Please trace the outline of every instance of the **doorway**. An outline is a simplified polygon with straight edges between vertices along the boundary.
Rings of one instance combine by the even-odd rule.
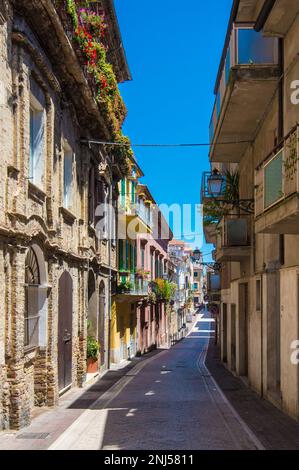
[[[249,342],[248,333],[248,283],[244,284],[240,284],[239,287],[239,335],[238,339],[239,351],[239,355],[238,374],[242,376],[248,376],[248,346]]]
[[[281,378],[281,361],[280,354],[281,350],[280,339],[281,330],[280,311],[280,272],[274,272],[267,275],[267,390],[272,394],[274,399],[280,400]]]
[[[60,392],[72,383],[72,324],[73,302],[73,282],[70,274],[66,270],[61,276],[59,280],[58,311],[58,383]]]
[[[225,363],[227,363],[227,304],[223,302],[222,324],[222,361]]]
[[[92,336],[95,339],[97,339],[98,323],[97,307],[96,288],[95,276],[92,270],[90,270],[88,276],[88,332],[88,336]]]
[[[235,304],[231,304],[231,367],[232,371],[236,371],[236,306]]]

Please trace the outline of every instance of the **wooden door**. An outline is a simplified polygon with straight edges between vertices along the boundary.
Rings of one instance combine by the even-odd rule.
[[[73,284],[72,279],[69,273],[66,270],[61,276],[59,282],[59,291],[58,326],[58,376],[59,390],[62,390],[72,383],[72,325],[73,303]]]

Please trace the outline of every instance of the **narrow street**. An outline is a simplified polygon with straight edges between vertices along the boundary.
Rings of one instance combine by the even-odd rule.
[[[170,350],[161,353],[136,367],[119,381],[114,387],[98,400],[86,411],[51,445],[50,449],[93,449],[113,450],[130,449],[134,450],[149,449],[254,449],[262,448],[258,441],[254,438],[229,405],[210,376],[204,365],[206,350],[210,336],[213,335],[213,321],[206,315],[199,315],[189,336]]]

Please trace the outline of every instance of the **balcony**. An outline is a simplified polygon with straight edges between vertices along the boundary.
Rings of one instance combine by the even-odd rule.
[[[257,168],[255,178],[255,192],[256,208],[255,215],[256,217],[255,226],[256,233],[286,234],[299,234],[299,168],[298,151],[299,128],[297,125],[285,138],[279,149],[277,147],[268,158]]]
[[[153,223],[152,216],[152,212],[148,211],[144,205],[133,202],[130,197],[126,196],[120,197],[119,208],[119,220],[122,224],[123,227],[130,225],[131,230],[137,234],[148,234],[152,232],[152,227]]]
[[[276,38],[267,38],[254,30],[252,25],[242,26],[234,24],[232,28],[228,43],[223,56],[217,80],[215,91],[216,98],[210,125],[210,139],[211,145],[210,160],[214,162],[239,162],[251,141],[277,86],[279,78],[278,55],[278,43]]]
[[[219,225],[219,231],[217,234],[217,239],[216,262],[239,262],[250,256],[251,248],[250,250],[249,220],[248,216],[230,218],[224,217]]]
[[[286,35],[294,20],[299,12],[299,4],[297,1],[281,0],[276,0],[276,1],[268,17],[263,29],[265,34],[269,36],[276,36],[281,37]]]
[[[119,283],[117,289],[117,302],[133,301],[140,300],[148,296],[149,292],[149,281],[136,277],[135,274],[131,274],[124,283],[124,281]]]
[[[146,226],[148,228],[152,228],[153,222],[152,218],[152,214],[151,210],[147,208],[144,204],[137,204],[136,207],[136,213],[137,215],[142,221]]]

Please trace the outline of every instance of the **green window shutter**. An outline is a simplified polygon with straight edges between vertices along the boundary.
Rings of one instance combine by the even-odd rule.
[[[122,270],[124,269],[123,256],[123,240],[119,240],[119,269]]]
[[[125,262],[125,269],[128,269],[129,267],[129,243],[127,239],[126,241],[126,252],[125,257],[126,255]]]
[[[121,184],[121,204],[124,208],[125,204],[126,190],[126,180],[124,179],[122,179]]]
[[[270,206],[280,199],[283,195],[283,151],[282,151],[275,157],[265,166],[264,173],[265,186],[264,191],[264,204],[265,208]]]
[[[133,269],[135,273],[137,269],[137,248],[135,244],[133,247]]]
[[[135,202],[135,184],[132,180],[131,185],[131,201],[133,205]]]
[[[134,271],[134,256],[135,258],[134,251],[134,246],[130,244],[130,272],[133,273]]]

